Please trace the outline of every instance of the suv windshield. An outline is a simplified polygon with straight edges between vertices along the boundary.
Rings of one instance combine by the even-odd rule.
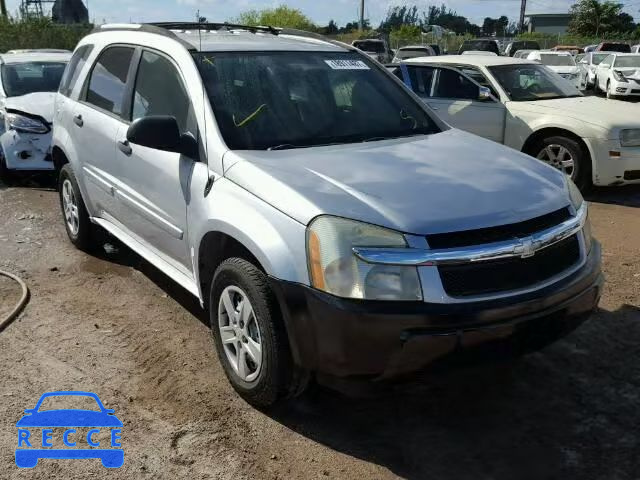
[[[196,54],[196,59],[221,132],[229,148],[256,150],[294,148],[318,145],[350,143],[435,133],[441,131],[419,103],[389,76],[361,55],[354,52],[342,53],[310,52],[214,52]]]
[[[541,64],[549,66],[576,66],[575,62],[572,56],[568,55],[541,54]]]
[[[640,68],[640,56],[632,56],[626,57],[622,56],[618,56],[615,61],[615,65],[614,68]]]
[[[67,63],[59,62],[29,62],[27,63],[17,63],[3,64],[1,74],[3,87],[7,96],[10,97],[19,96],[36,92],[53,92],[57,91]]]
[[[527,65],[506,65],[492,66],[488,68],[503,88],[511,100],[516,101],[531,101],[582,96],[576,89],[574,85],[548,69],[545,66],[539,65],[525,64]]]
[[[366,52],[383,53],[385,52],[385,47],[384,42],[380,41],[374,41],[368,40],[370,41],[354,41],[353,46],[361,50]]]

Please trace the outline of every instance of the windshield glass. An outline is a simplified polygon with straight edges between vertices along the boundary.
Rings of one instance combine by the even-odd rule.
[[[229,148],[254,150],[294,148],[318,145],[359,142],[435,133],[441,131],[419,103],[391,78],[368,59],[354,52],[340,53],[312,52],[246,52],[195,54],[221,132]]]
[[[429,50],[425,48],[414,48],[410,49],[401,49],[397,52],[396,56],[401,59],[405,59],[426,56],[430,56]]]
[[[357,41],[352,45],[363,51],[379,53],[385,53],[385,48],[384,43],[380,41]]]
[[[58,63],[52,62],[28,62],[30,63],[3,64],[1,74],[3,87],[7,96],[10,97],[19,96],[36,92],[57,92],[66,64],[62,62]]]
[[[592,57],[592,64],[597,65],[598,65],[610,54],[593,54]]]
[[[561,55],[545,54],[541,54],[541,64],[549,66],[576,66],[574,59],[569,55]]]
[[[491,72],[503,88],[511,100],[516,101],[530,101],[581,96],[573,84],[541,65],[504,65],[488,67]]]
[[[640,56],[632,56],[626,57],[620,56],[616,58],[614,68],[640,68]]]

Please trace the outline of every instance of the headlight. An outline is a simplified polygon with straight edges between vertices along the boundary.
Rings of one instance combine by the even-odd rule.
[[[49,127],[40,121],[26,116],[15,113],[7,113],[5,116],[6,130],[12,129],[21,132],[43,134],[49,132]]]
[[[612,72],[615,80],[619,82],[623,82],[628,83],[628,82],[623,73],[619,71],[615,70]]]
[[[640,146],[640,129],[624,129],[620,131],[620,141],[622,146],[627,147]]]
[[[581,207],[584,202],[583,196],[578,188],[572,180],[567,176],[567,184],[569,196],[571,200],[573,206],[577,211]]]
[[[394,231],[360,222],[329,216],[320,216],[312,222],[307,231],[307,253],[312,287],[340,297],[373,300],[417,301],[422,299],[422,292],[416,267],[369,264],[358,259],[352,251],[355,246],[408,248],[403,235]]]

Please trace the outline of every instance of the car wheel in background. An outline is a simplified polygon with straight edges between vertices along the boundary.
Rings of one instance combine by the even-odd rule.
[[[562,171],[571,177],[571,178],[581,190],[587,190],[591,184],[591,162],[588,154],[582,145],[572,138],[561,136],[550,136],[541,139],[532,147],[532,154],[537,158]]]
[[[599,81],[597,75],[594,80],[594,85],[593,87],[594,93],[598,94],[600,92]]]
[[[606,91],[606,95],[607,99],[615,99],[615,95],[612,94],[611,89],[611,85],[610,81],[607,82]]]
[[[211,286],[209,306],[210,324],[218,355],[226,375],[236,392],[249,403],[257,407],[269,407],[285,396],[302,393],[304,385],[300,389],[300,382],[306,382],[307,376],[298,374],[293,364],[286,333],[275,298],[268,285],[266,275],[252,263],[240,258],[231,258],[226,260],[217,268]]]
[[[59,189],[60,203],[63,215],[64,224],[70,241],[78,248],[84,250],[89,250],[92,246],[92,234],[93,226],[90,220],[79,189],[75,175],[69,163],[62,167],[59,177]]]
[[[6,162],[4,156],[1,152],[0,155],[0,180],[4,181],[5,182],[10,182],[13,178],[13,172],[7,167]]]

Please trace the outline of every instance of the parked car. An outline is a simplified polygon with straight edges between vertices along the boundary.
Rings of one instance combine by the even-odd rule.
[[[588,89],[593,88],[595,84],[596,70],[599,63],[606,58],[609,54],[605,52],[591,52],[586,54],[582,60],[578,61],[578,65],[580,69],[580,89]]]
[[[486,51],[495,53],[496,55],[500,55],[500,49],[498,44],[495,40],[489,39],[477,39],[473,40],[465,40],[459,49],[458,54],[462,54],[466,51]]]
[[[624,97],[640,97],[640,54],[631,54],[615,53],[608,56],[600,62],[596,70],[596,90],[606,92],[607,98]]]
[[[581,51],[580,47],[573,45],[559,45],[550,49],[550,51],[555,52],[566,52],[571,54],[572,55],[576,55]]]
[[[73,56],[88,59],[71,73],[76,79],[60,97],[60,113],[54,126],[54,158],[60,170],[60,199],[69,240],[79,248],[91,248],[94,225],[106,229],[207,305],[218,355],[228,379],[239,394],[254,405],[266,406],[302,391],[312,372],[323,383],[336,379],[384,379],[422,369],[437,360],[463,351],[476,357],[493,343],[513,346],[515,353],[537,348],[575,328],[595,309],[601,292],[600,247],[591,237],[586,204],[569,177],[523,154],[448,126],[392,75],[357,49],[338,43],[262,27],[236,27],[231,35],[226,24],[104,25],[80,42]]]
[[[519,50],[515,52],[512,56],[514,58],[525,58],[532,52],[536,50],[531,50],[525,49],[527,50]]]
[[[490,51],[472,50],[467,50],[461,53],[461,55],[465,55],[486,56],[499,56],[495,53]]]
[[[631,53],[640,53],[640,43],[639,45],[635,45],[631,47]]]
[[[602,42],[596,47],[595,51],[601,51],[625,53],[631,53],[631,47],[629,44],[621,42]]]
[[[577,65],[571,53],[558,51],[559,52],[533,51],[527,57],[527,59],[538,62],[546,66],[553,71],[569,81],[578,88],[580,87],[580,69]]]
[[[442,56],[435,58],[412,59],[405,62],[407,74],[402,78],[445,121],[454,126],[522,151],[567,172],[583,190],[593,184],[601,186],[640,183],[640,119],[634,106],[614,105],[599,97],[585,97],[570,83],[544,66],[529,60],[489,57]],[[446,86],[431,85],[442,77],[434,74],[444,68],[457,68],[463,74],[446,73]],[[484,95],[478,96],[478,85],[488,88],[491,94],[490,100]],[[424,85],[422,90],[416,89],[416,85]],[[413,75],[418,81],[410,81]]]
[[[71,53],[60,53],[33,52],[0,55],[0,177],[7,177],[17,170],[54,170],[50,153],[51,141],[51,125],[53,120],[55,95]]]
[[[540,50],[540,45],[535,41],[526,40],[524,41],[515,41],[508,44],[505,50],[505,55],[513,57],[516,52],[522,50],[529,50],[531,51],[536,50]]]
[[[440,46],[437,44],[432,44],[428,45],[434,50],[435,55],[441,55],[443,52],[441,50]]]
[[[418,45],[419,46],[407,46],[399,48],[396,52],[393,59],[394,63],[411,58],[414,58],[426,56],[435,56],[436,54],[434,50],[430,46],[426,45],[422,46]]]
[[[361,50],[371,57],[382,63],[386,63],[390,61],[392,57],[391,53],[389,50],[385,41],[378,39],[368,39],[364,40],[356,40],[352,42],[353,46]]]
[[[598,45],[590,45],[585,47],[584,47],[583,51],[585,52],[583,53],[589,53],[594,52]]]

